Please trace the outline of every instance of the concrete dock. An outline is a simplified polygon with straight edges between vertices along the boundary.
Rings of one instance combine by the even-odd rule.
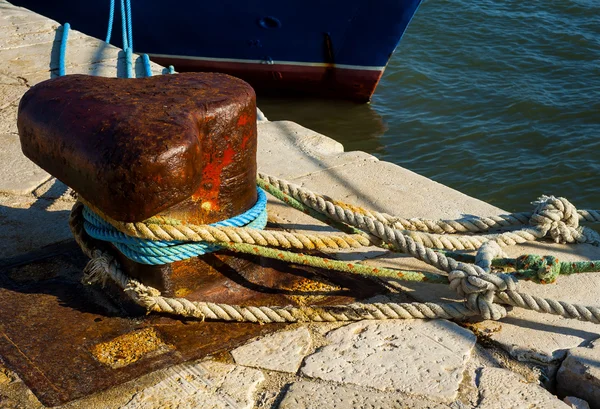
[[[585,408],[600,409],[600,346],[593,342],[600,337],[600,325],[515,308],[502,320],[463,325],[444,320],[414,320],[364,321],[347,324],[294,324],[255,339],[218,356],[162,369],[101,392],[66,403],[61,408],[333,408]],[[0,239],[0,270],[3,280],[15,280],[9,270],[17,265],[26,271],[28,266],[73,244],[68,225],[69,211],[74,202],[67,187],[33,164],[21,154],[16,125],[18,102],[30,86],[58,75],[58,51],[61,29],[58,23],[0,0]],[[407,218],[455,219],[467,216],[497,216],[504,211],[393,164],[381,161],[363,152],[345,152],[341,144],[292,122],[258,121],[259,146],[258,155],[259,170],[348,203]],[[67,74],[79,73],[115,77],[125,69],[121,50],[73,29],[67,48]],[[520,284],[528,293],[590,306],[600,305],[600,272],[560,277],[557,283],[543,286],[528,281]],[[600,260],[600,249],[587,244],[559,245],[543,242],[506,248],[510,258],[525,254],[556,255],[561,261]],[[7,366],[0,366],[0,408],[40,408],[44,406],[18,375]],[[433,271],[432,267],[416,260],[375,248],[368,248],[359,252],[337,254],[341,260],[362,260],[368,264],[414,270]],[[268,220],[289,231],[333,231],[329,227],[270,198]],[[404,285],[408,301],[433,301],[457,298],[446,285],[425,284]],[[48,378],[34,357],[20,350],[44,378]],[[0,319],[1,342],[11,344]],[[138,75],[143,76],[142,62],[138,57],[135,67]],[[162,74],[165,68],[152,64],[153,74]],[[50,386],[59,390],[62,386],[46,380]]]

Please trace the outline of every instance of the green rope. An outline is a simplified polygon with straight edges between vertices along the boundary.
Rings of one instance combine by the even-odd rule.
[[[384,267],[374,267],[359,263],[338,260],[288,251],[257,245],[241,243],[219,243],[219,246],[232,251],[275,259],[295,264],[300,264],[323,269],[340,271],[365,276],[371,278],[375,277],[402,281],[435,283],[440,284],[447,284],[447,277],[442,274],[405,270],[401,270]],[[559,275],[569,275],[578,273],[597,272],[600,261],[560,262],[553,256],[524,255],[517,259],[505,258],[497,258],[493,260],[493,265],[497,267],[505,267],[516,268],[516,270],[506,273],[524,280],[531,280],[543,284],[553,283]],[[462,257],[456,261],[474,262],[474,256],[457,253]]]
[[[555,282],[559,275],[569,275],[581,273],[596,272],[600,269],[600,261],[596,260],[588,261],[583,261],[569,262],[571,261],[560,262],[557,258],[553,256],[523,255],[516,259],[516,269],[520,272],[520,276],[526,279],[533,279],[543,284]]]
[[[516,271],[508,273],[516,276],[520,279],[536,281],[541,284],[549,284],[555,282],[560,275],[570,275],[574,274],[596,272],[600,271],[600,260],[582,261],[560,261],[555,257],[550,255],[542,256],[531,254],[527,254],[516,258],[496,258],[492,260],[492,266],[505,269],[513,269]],[[434,250],[460,262],[475,263],[475,257],[473,255],[442,250]]]
[[[281,260],[289,263],[305,265],[330,270],[335,270],[365,276],[370,278],[375,277],[391,279],[402,281],[420,282],[441,283],[447,284],[448,280],[446,276],[440,274],[425,272],[399,270],[383,267],[374,267],[362,264],[308,255],[301,253],[296,253],[279,249],[250,244],[240,243],[219,243],[219,245],[226,249],[247,254],[251,254],[273,259]]]
[[[600,268],[600,260],[594,260],[592,261],[563,262],[560,263],[560,275],[569,275],[579,273],[599,272]]]

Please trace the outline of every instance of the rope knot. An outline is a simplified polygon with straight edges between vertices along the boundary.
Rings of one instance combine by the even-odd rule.
[[[542,257],[537,255],[528,254],[530,255],[523,255],[517,258],[516,268],[520,270],[532,270],[536,271],[538,281],[543,284],[547,284],[555,282],[561,271],[561,265],[559,259],[553,256],[546,256]]]
[[[577,210],[566,198],[543,195],[536,201],[532,203],[536,206],[533,214],[530,220],[530,224],[539,229],[544,236],[549,236],[557,243],[572,243],[577,241],[577,238],[582,234],[578,231],[579,223],[579,216]]]
[[[515,280],[511,275],[486,273],[481,267],[474,265],[459,263],[455,270],[451,271],[448,276],[450,287],[460,296],[465,298],[467,307],[480,315],[485,319],[490,319],[497,320],[506,316],[507,312],[502,305],[494,303],[494,295],[499,292],[514,291],[518,288]]]

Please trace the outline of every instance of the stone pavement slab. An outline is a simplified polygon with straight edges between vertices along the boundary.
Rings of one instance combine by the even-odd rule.
[[[0,151],[0,163],[2,163],[3,177],[3,181],[0,185],[0,193],[17,194],[25,195],[29,193],[42,183],[51,178],[51,176],[25,157],[21,152],[18,135],[5,134],[0,136],[0,144],[3,148]]]
[[[304,326],[290,331],[282,331],[265,336],[257,340],[232,350],[231,353],[236,363],[240,365],[283,372],[296,373],[298,370],[302,361],[311,347],[312,343],[310,332]]]
[[[146,375],[136,380],[116,387],[104,392],[89,396],[54,408],[58,409],[187,409],[207,408],[218,409],[251,409],[254,405],[254,396],[258,387],[265,379],[263,373],[254,369],[210,360],[190,362],[172,367],[168,369]],[[45,408],[15,374],[0,366],[0,408],[15,409],[40,409]]]
[[[47,42],[34,44],[24,47],[13,48],[9,47],[0,49],[0,72],[13,73],[20,75],[54,70],[58,70],[62,27],[55,32],[55,38]],[[65,64],[68,72],[69,67],[92,62],[98,62],[115,58],[121,50],[96,39],[86,36],[75,30],[70,30],[65,57]],[[19,35],[13,31],[13,35]]]
[[[15,78],[14,76],[5,74],[0,74],[0,110],[5,108],[12,103],[19,100],[22,95],[26,92],[28,88],[26,84],[24,79],[20,78]]]
[[[9,13],[0,6],[0,10],[3,11],[0,20],[0,49],[17,48],[26,47],[32,45],[50,42],[56,40],[56,31],[61,25],[49,19],[33,20],[26,20],[17,17],[22,13]]]
[[[9,26],[13,26],[15,30],[16,28],[26,24],[42,24],[52,20],[43,16],[25,9],[21,7],[15,6],[4,0],[0,2],[1,19],[0,17],[0,27]]]
[[[431,321],[417,320],[397,321],[392,320],[383,322],[369,321],[358,322],[333,331],[326,336],[329,344],[306,358],[300,372],[306,376],[334,382],[363,386],[385,391],[398,391],[413,395],[425,396],[436,400],[449,402],[456,398],[466,365],[476,340],[473,333],[446,320],[435,320]]]
[[[326,171],[319,169],[319,164],[314,164],[310,172],[305,169],[299,172],[290,171],[282,176],[296,184],[336,199],[373,210],[406,217],[424,217],[433,219],[446,218],[457,218],[467,215],[486,215],[503,213],[500,209],[471,197],[396,165],[367,156],[358,156],[358,160],[354,160],[359,153],[352,152],[339,155],[345,161],[337,165],[325,167]],[[282,166],[289,166],[297,170],[300,166],[295,166],[296,155],[303,154],[302,149],[296,147],[296,152],[278,153],[273,159],[259,152],[259,170],[276,176],[275,171]],[[283,132],[281,138],[290,138],[291,134]],[[295,144],[302,146],[301,142]],[[285,158],[284,164],[281,158]]]
[[[323,135],[290,121],[278,121],[274,122],[258,122],[258,150],[257,155],[258,171],[274,176],[293,180],[299,177],[332,169],[339,166],[344,166],[356,162],[379,162],[376,158],[364,152],[345,152],[341,144]]]
[[[383,393],[360,389],[345,385],[307,381],[300,381],[292,384],[285,394],[278,407],[280,409],[393,409],[403,408],[418,409],[461,409],[461,404],[453,405],[416,398],[396,393]]]
[[[0,108],[0,134],[12,135],[16,136],[18,135],[17,122],[17,117],[18,101],[13,101],[4,108]]]
[[[580,347],[569,350],[566,358],[562,363],[557,375],[557,390],[560,395],[571,395],[586,400],[589,404],[591,409],[600,409],[600,341],[597,340],[588,347]]]
[[[254,405],[253,395],[260,383],[264,381],[264,375],[258,370],[212,361],[205,361],[200,363],[180,365],[163,371],[167,377],[157,384],[146,389],[135,395],[122,409],[171,408],[184,409],[210,408],[219,409],[251,409]]]
[[[480,402],[476,409],[501,409],[514,408],[543,409],[569,409],[569,406],[547,391],[538,385],[534,384],[528,383],[520,376],[508,370],[495,368],[483,368],[481,371],[479,387],[480,393]]]

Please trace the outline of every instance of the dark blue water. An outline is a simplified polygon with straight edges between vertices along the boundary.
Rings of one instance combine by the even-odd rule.
[[[600,0],[540,0],[518,1],[496,0],[464,1],[425,0],[392,58],[370,105],[364,105],[319,101],[287,101],[259,100],[259,104],[271,120],[290,119],[338,139],[349,150],[363,150],[510,211],[530,209],[529,203],[543,193],[568,197],[577,207],[600,209]]]

